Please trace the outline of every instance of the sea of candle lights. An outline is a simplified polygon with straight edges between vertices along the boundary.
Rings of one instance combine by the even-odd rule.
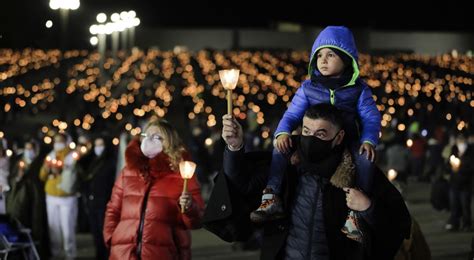
[[[73,126],[90,131],[98,121],[105,121],[118,126],[134,135],[140,134],[141,130],[136,121],[150,116],[165,117],[172,106],[183,106],[188,119],[204,118],[208,127],[215,127],[220,117],[224,114],[226,93],[220,82],[218,71],[222,69],[240,69],[239,82],[232,95],[233,105],[232,113],[239,119],[246,119],[249,109],[256,114],[256,121],[261,127],[261,138],[271,138],[273,129],[302,81],[308,78],[307,73],[309,53],[304,51],[221,51],[203,50],[193,53],[185,51],[177,52],[150,49],[146,51],[136,49],[130,53],[122,52],[117,53],[117,58],[106,58],[103,67],[99,69],[99,57],[97,53],[84,51],[70,51],[62,54],[58,51],[27,50],[21,51],[0,50],[0,95],[3,100],[1,109],[6,113],[13,111],[48,111],[48,105],[57,101],[58,93],[62,92],[70,97],[71,104],[82,104],[83,108],[72,121],[58,118],[44,124],[42,131],[46,136],[44,142],[52,142],[46,138],[56,131],[64,131]],[[399,131],[407,131],[411,118],[422,111],[433,119],[448,121],[461,131],[472,123],[472,115],[459,111],[468,111],[474,107],[471,90],[474,78],[474,62],[472,57],[454,53],[435,56],[428,56],[413,54],[402,54],[387,56],[371,56],[363,53],[359,59],[361,76],[372,88],[377,105],[382,115],[382,127],[392,126]],[[69,66],[65,82],[58,77],[45,76],[36,82],[25,77],[42,68],[66,66],[62,60],[76,58]],[[181,94],[180,103],[174,100]]]

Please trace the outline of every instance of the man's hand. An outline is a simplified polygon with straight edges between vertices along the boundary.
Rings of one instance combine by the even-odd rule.
[[[367,210],[370,206],[371,204],[371,200],[362,192],[356,189],[350,188],[343,188],[343,189],[346,193],[346,202],[348,207],[353,210],[358,211],[363,211]]]
[[[364,152],[365,150],[366,154],[366,158],[372,162],[374,162],[375,158],[375,150],[373,146],[369,143],[365,142],[360,146],[359,153],[362,155]]]
[[[292,141],[289,135],[287,134],[280,134],[276,139],[276,147],[280,153],[288,154],[291,150],[292,144],[293,146]]]
[[[222,132],[222,137],[231,150],[236,150],[242,147],[243,141],[243,131],[241,126],[233,116],[225,114],[222,118],[223,127]]]

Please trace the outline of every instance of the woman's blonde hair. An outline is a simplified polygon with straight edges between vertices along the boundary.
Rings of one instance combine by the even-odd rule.
[[[169,156],[172,170],[176,171],[179,170],[179,164],[182,159],[183,152],[187,151],[186,150],[182,141],[178,133],[174,127],[167,121],[163,119],[156,119],[158,120],[153,120],[149,122],[145,128],[145,131],[152,126],[156,126],[160,131],[162,133],[163,151]]]

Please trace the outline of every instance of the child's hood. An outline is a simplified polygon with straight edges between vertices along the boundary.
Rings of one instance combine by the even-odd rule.
[[[316,68],[316,54],[318,50],[329,47],[337,49],[345,53],[352,58],[353,62],[352,62],[354,71],[353,76],[349,83],[346,85],[354,85],[355,82],[359,75],[358,60],[358,54],[353,35],[350,30],[346,27],[342,26],[329,26],[322,30],[313,44],[309,63],[308,74],[310,75],[314,74],[318,76],[321,74]]]

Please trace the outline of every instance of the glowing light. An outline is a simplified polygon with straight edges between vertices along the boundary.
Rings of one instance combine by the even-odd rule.
[[[98,41],[98,37],[94,36],[90,38],[90,44],[94,46],[97,45],[99,40]]]
[[[51,144],[52,140],[52,138],[48,136],[45,136],[43,140],[45,144]]]
[[[99,13],[96,17],[97,22],[102,23],[104,23],[107,19],[107,15],[104,13]]]
[[[45,24],[46,28],[50,29],[48,28],[51,28],[53,26],[53,22],[50,20],[48,20],[48,22],[47,20]]]
[[[398,174],[396,170],[392,169],[388,170],[388,179],[391,181],[395,180]]]

